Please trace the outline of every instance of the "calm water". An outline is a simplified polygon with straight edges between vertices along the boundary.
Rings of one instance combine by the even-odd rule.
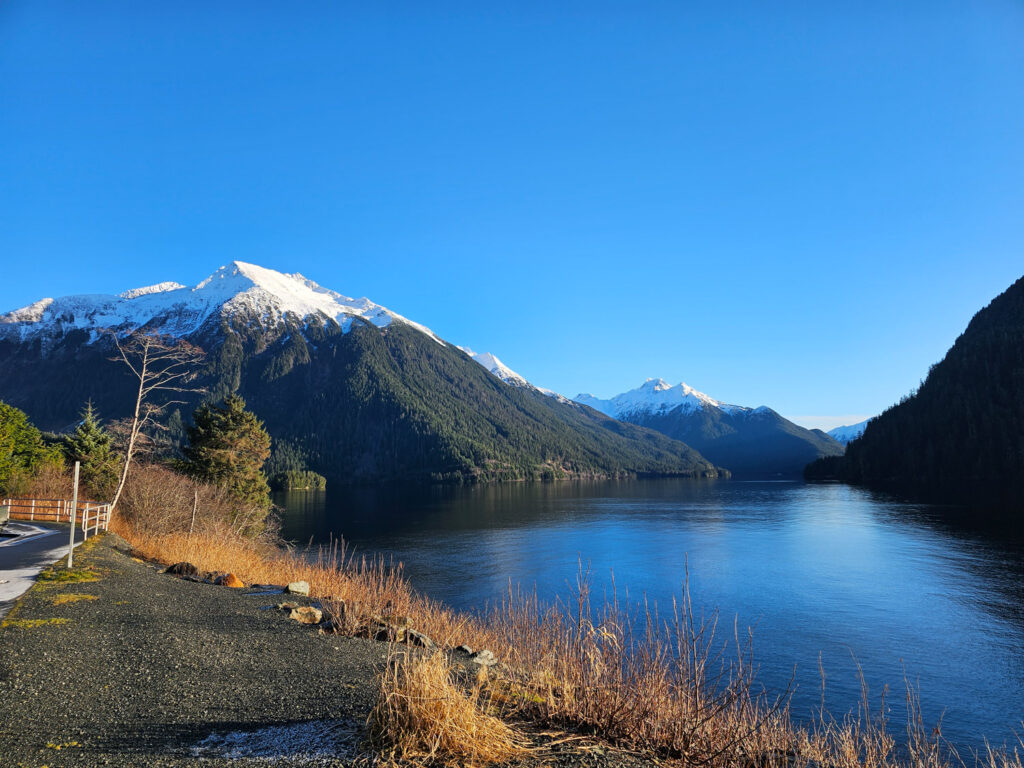
[[[959,747],[977,747],[985,735],[994,743],[1010,742],[1024,719],[1024,537],[1020,531],[979,531],[962,522],[950,523],[950,510],[900,503],[886,497],[838,485],[657,480],[596,483],[514,484],[476,488],[356,489],[280,495],[285,537],[303,543],[341,535],[361,553],[394,556],[418,590],[458,608],[476,609],[499,600],[510,579],[547,597],[567,596],[580,559],[591,564],[598,595],[614,569],[616,583],[667,606],[680,589],[687,560],[695,605],[720,611],[728,635],[734,618],[753,629],[760,682],[770,691],[784,691],[796,666],[794,712],[801,717],[820,705],[819,654],[827,676],[827,707],[838,713],[855,706],[859,693],[854,657],[863,669],[875,704],[884,685],[890,686],[892,715],[901,718],[905,676],[919,685],[926,721],[933,724],[944,712],[943,733]]]

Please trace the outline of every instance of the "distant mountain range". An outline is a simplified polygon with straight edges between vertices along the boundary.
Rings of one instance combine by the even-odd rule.
[[[114,295],[84,295],[42,300],[0,317],[0,398],[26,411],[39,426],[56,431],[71,424],[88,398],[108,420],[126,415],[134,397],[130,378],[120,364],[112,361],[112,336],[141,331],[186,339],[208,352],[200,375],[209,399],[218,400],[237,390],[264,421],[278,449],[329,478],[354,481],[413,480],[460,481],[653,475],[712,477],[727,474],[690,447],[655,431],[619,421],[532,386],[490,354],[478,354],[445,341],[429,329],[366,299],[351,299],[297,274],[287,274],[235,261],[192,288],[171,281]],[[169,421],[177,432],[199,399],[195,396]]]
[[[845,445],[863,434],[865,428],[869,420],[865,420],[855,424],[842,426],[826,431],[828,435],[841,444]]]
[[[1010,512],[1018,521],[1024,508],[1024,276],[977,313],[941,361],[932,366],[918,390],[867,423],[862,435],[848,444],[845,458],[820,460],[807,467],[808,479],[834,478],[935,501]]]
[[[728,468],[735,477],[754,478],[799,477],[808,463],[820,457],[842,455],[843,445],[820,430],[808,430],[793,423],[766,406],[754,408],[723,403],[683,383],[673,386],[661,379],[649,379],[638,388],[604,400],[582,393],[573,399],[616,419],[653,429],[693,447],[713,463]]]

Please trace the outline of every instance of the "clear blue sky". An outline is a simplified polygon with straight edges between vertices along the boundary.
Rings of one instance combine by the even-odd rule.
[[[1024,6],[1020,2],[580,3],[59,2],[7,0],[0,10],[0,311],[47,296],[121,290],[166,279],[193,284],[233,258],[304,274],[349,296],[364,296],[428,325],[445,338],[495,353],[533,382],[567,393],[615,394],[654,376],[683,381],[728,402],[769,405],[804,424],[828,425],[877,413],[914,387],[980,307],[1024,273]]]

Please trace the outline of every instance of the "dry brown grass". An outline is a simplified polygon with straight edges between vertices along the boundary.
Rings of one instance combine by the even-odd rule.
[[[616,596],[592,606],[587,575],[581,572],[571,601],[547,606],[533,596],[511,590],[501,605],[486,615],[464,615],[415,593],[397,565],[348,557],[342,543],[312,553],[281,549],[270,538],[246,538],[230,523],[212,516],[190,536],[177,511],[172,525],[133,525],[115,517],[114,529],[130,541],[142,556],[166,563],[188,561],[205,571],[231,571],[248,583],[284,583],[304,579],[352,634],[370,617],[401,616],[444,648],[462,644],[493,650],[502,662],[487,681],[480,680],[465,693],[456,686],[444,656],[391,658],[381,679],[381,700],[373,719],[376,741],[395,759],[479,766],[511,754],[516,740],[492,714],[594,733],[610,742],[692,767],[735,768],[954,768],[965,764],[942,740],[941,729],[924,727],[914,691],[908,686],[908,724],[891,731],[882,706],[872,711],[865,690],[862,708],[838,721],[825,715],[805,728],[790,721],[785,691],[774,700],[755,693],[751,640],[732,627],[728,644],[719,638],[718,616],[697,617],[686,589],[665,616],[655,606],[620,603]],[[974,760],[982,768],[1024,768],[1017,752],[994,750]]]
[[[446,654],[439,651],[427,656],[408,653],[392,653],[380,679],[379,699],[370,716],[370,737],[374,746],[392,762],[417,765],[444,764],[474,767],[504,762],[522,753],[525,749],[523,743],[506,723],[489,713],[492,707],[485,681],[487,672],[482,668],[477,678],[466,690],[459,684]]]

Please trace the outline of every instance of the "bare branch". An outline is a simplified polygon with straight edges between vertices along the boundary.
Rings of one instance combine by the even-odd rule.
[[[143,427],[152,422],[171,404],[183,404],[183,400],[169,399],[156,404],[149,399],[156,393],[203,393],[203,388],[186,386],[198,376],[197,368],[204,355],[203,349],[181,339],[136,331],[123,340],[115,333],[111,333],[118,355],[110,360],[123,362],[138,382],[135,405],[128,436],[121,476],[111,504],[113,511],[123,491],[132,459]]]

